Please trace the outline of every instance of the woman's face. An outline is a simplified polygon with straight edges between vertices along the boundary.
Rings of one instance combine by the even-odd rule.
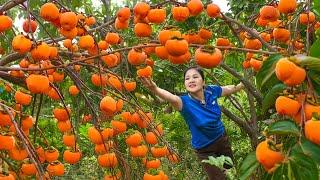
[[[201,76],[199,72],[195,69],[191,69],[186,72],[185,77],[184,83],[187,91],[190,93],[195,93],[202,90],[204,85],[204,81]]]

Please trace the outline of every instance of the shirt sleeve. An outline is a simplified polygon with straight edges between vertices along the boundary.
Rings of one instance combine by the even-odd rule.
[[[180,96],[182,103],[182,107],[180,111],[180,113],[183,113],[185,110],[185,95],[181,95],[183,96]]]
[[[217,98],[221,97],[222,91],[222,90],[221,86],[217,85],[208,85],[208,90],[212,92],[212,94],[217,96]]]

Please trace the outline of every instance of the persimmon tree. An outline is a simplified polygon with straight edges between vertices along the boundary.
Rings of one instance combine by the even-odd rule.
[[[48,2],[21,0],[4,2],[0,8],[0,30],[1,36],[0,75],[2,89],[0,107],[0,139],[1,171],[0,178],[22,178],[30,176],[46,179],[64,175],[65,164],[77,164],[86,154],[82,145],[90,141],[90,148],[94,149],[96,161],[105,174],[104,179],[169,179],[167,173],[161,169],[164,162],[174,164],[171,168],[185,160],[166,139],[161,121],[160,110],[165,106],[161,99],[149,94],[140,84],[137,77],[152,77],[161,86],[176,94],[183,92],[182,73],[189,65],[198,65],[204,68],[207,75],[206,83],[227,84],[241,81],[245,86],[244,100],[240,101],[238,96],[233,95],[226,97],[221,107],[224,116],[235,123],[249,137],[253,152],[248,154],[237,170],[240,179],[256,178],[277,179],[284,177],[288,179],[319,179],[320,146],[319,122],[320,108],[319,101],[320,87],[319,74],[320,64],[319,43],[318,39],[320,24],[317,20],[320,9],[318,1],[297,2],[296,0],[285,0],[255,3],[230,1],[231,12],[222,13],[219,6],[208,1],[193,0],[182,2],[172,0],[157,2],[131,2],[128,7],[110,8],[110,1],[103,1],[103,7],[95,11],[91,8],[93,2],[67,2],[56,0]],[[48,120],[43,117],[50,115],[57,127],[56,131],[42,125]],[[19,19],[24,19],[21,28],[15,22]],[[59,130],[59,142],[54,141]],[[51,136],[47,136],[48,131],[54,131]],[[85,129],[85,137],[80,133]]]

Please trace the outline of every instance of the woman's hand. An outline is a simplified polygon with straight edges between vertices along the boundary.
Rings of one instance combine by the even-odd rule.
[[[244,88],[245,87],[243,83],[241,82],[236,86],[237,90],[238,91]]]
[[[241,82],[237,85],[232,85],[222,86],[222,95],[220,96],[226,96],[230,95],[239,91],[245,87],[243,83]]]
[[[143,85],[145,87],[151,91],[154,92],[154,91],[157,87],[158,86],[154,83],[156,82],[153,82],[151,78],[141,77],[139,78]]]
[[[139,78],[143,85],[144,86],[150,90],[153,93],[157,96],[166,101],[170,103],[176,110],[180,111],[182,108],[182,101],[180,97],[176,95],[175,95],[168,91],[164,89],[157,87],[157,86],[150,78],[141,77]]]

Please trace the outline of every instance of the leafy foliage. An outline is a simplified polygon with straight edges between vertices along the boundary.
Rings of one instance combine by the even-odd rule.
[[[269,108],[270,108],[274,105],[275,101],[278,96],[279,93],[284,92],[282,91],[286,89],[286,86],[283,84],[277,84],[275,85],[268,91],[263,100],[262,105],[262,114],[265,114]]]
[[[233,166],[233,163],[231,158],[227,156],[222,155],[217,157],[209,156],[208,159],[202,160],[202,162],[219,167],[221,169],[223,169],[224,165],[228,165]]]
[[[318,57],[319,59],[320,56],[320,52],[318,50],[320,46],[320,39],[317,39],[312,45],[310,49],[310,55],[314,57]]]
[[[262,92],[266,92],[276,84],[280,82],[279,81],[276,77],[274,71],[275,73],[275,66],[277,62],[282,56],[280,55],[273,55],[275,56],[270,56],[263,64],[260,70],[257,74],[256,76],[257,86]]]
[[[252,152],[248,154],[242,163],[240,167],[239,172],[240,176],[239,179],[244,180],[249,178],[255,171],[258,167],[259,166],[259,162],[256,160],[256,156],[255,152]]]
[[[293,135],[298,136],[300,134],[300,130],[299,130],[294,122],[290,120],[285,120],[283,121],[278,121],[272,124],[268,127],[268,134],[273,135],[271,134],[288,135]]]

